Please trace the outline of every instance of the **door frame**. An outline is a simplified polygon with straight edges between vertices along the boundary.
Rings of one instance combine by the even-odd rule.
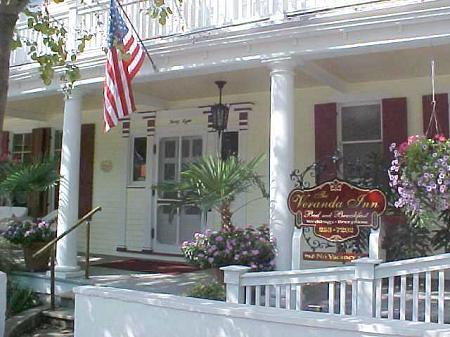
[[[208,148],[208,130],[206,116],[203,124],[186,124],[182,122],[177,124],[169,124],[176,120],[186,120],[186,117],[194,117],[202,113],[199,110],[191,111],[165,111],[158,116],[162,115],[166,118],[171,118],[168,124],[161,126],[159,124],[154,135],[153,144],[155,150],[152,151],[152,173],[151,180],[153,185],[159,183],[159,166],[160,144],[161,139],[166,138],[199,137],[202,139],[202,155],[206,155],[209,153]],[[151,204],[152,206],[150,211],[152,239],[152,250],[158,253],[169,254],[181,254],[180,249],[176,245],[162,244],[157,241],[158,226],[157,221],[158,202],[158,193],[156,190],[151,197]],[[203,215],[201,215],[201,219],[200,230],[205,230],[206,226]],[[177,231],[179,231],[178,226]],[[178,232],[177,233],[178,240]]]

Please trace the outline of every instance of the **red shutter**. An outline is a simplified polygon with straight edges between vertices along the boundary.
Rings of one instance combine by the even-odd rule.
[[[314,111],[315,135],[315,160],[327,164],[325,171],[321,173],[317,180],[317,183],[336,178],[336,167],[330,165],[330,158],[335,152],[337,148],[337,103],[327,103],[325,104],[316,104]]]
[[[400,144],[406,140],[408,136],[407,129],[407,101],[405,97],[400,98],[390,98],[382,100],[383,138],[383,145],[385,154],[389,154],[389,148],[392,143]]]
[[[447,137],[449,137],[449,113],[448,94],[435,94],[436,102],[436,107],[437,119],[439,124],[440,130]],[[423,132],[426,133],[429,123],[432,110],[432,95],[426,95],[422,97],[423,109]],[[426,136],[430,137],[434,136],[437,132],[434,124],[432,124],[428,133]]]
[[[0,154],[2,159],[7,159],[7,157],[9,154],[9,132],[7,131],[3,131],[1,132],[0,133],[0,149],[1,153]]]
[[[33,163],[37,163],[48,157],[50,152],[51,132],[51,128],[37,128],[32,130],[31,141],[31,155]],[[45,216],[48,212],[48,192],[33,192],[29,193],[27,202],[28,210],[29,215],[36,217],[40,217]]]
[[[90,211],[92,208],[93,175],[94,166],[94,156],[95,134],[95,124],[82,124],[81,136],[80,167],[79,192],[79,216],[80,218]]]

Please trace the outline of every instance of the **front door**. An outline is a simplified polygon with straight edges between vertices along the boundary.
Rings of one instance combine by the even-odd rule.
[[[200,209],[194,206],[186,206],[176,209],[171,206],[178,193],[168,192],[157,192],[156,204],[154,245],[155,251],[163,253],[179,253],[182,242],[192,239],[194,233],[201,231],[201,225],[202,215]],[[160,137],[157,141],[158,155],[157,166],[157,183],[170,182],[174,182],[180,180],[180,173],[187,164],[198,159],[203,155],[204,149],[204,143],[202,136],[180,136]]]

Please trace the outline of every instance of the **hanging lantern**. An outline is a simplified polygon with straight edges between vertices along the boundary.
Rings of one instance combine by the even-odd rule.
[[[216,81],[215,83],[219,89],[219,103],[215,104],[211,107],[212,119],[212,128],[220,134],[227,128],[229,112],[229,106],[222,104],[222,90],[226,82],[224,81]]]

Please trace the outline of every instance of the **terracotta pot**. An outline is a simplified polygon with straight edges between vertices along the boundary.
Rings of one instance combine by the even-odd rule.
[[[215,279],[218,283],[223,285],[224,283],[224,272],[218,268],[212,268],[211,270],[213,275]]]
[[[47,242],[36,242],[29,245],[22,247],[23,249],[25,264],[27,270],[34,272],[45,271],[49,269],[48,267],[50,258],[51,250],[47,250],[47,251],[34,258],[32,255],[47,244]]]

